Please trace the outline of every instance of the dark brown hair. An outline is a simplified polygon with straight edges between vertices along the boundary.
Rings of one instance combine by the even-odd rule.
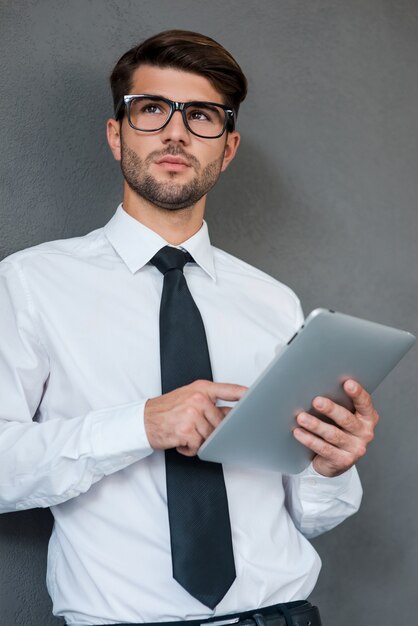
[[[155,35],[129,50],[121,57],[115,66],[111,75],[110,80],[115,111],[121,99],[124,95],[128,94],[132,87],[132,74],[142,64],[152,65],[162,68],[167,67],[190,72],[200,75],[208,79],[211,83],[225,98],[225,104],[233,108],[237,116],[240,104],[244,99],[247,92],[247,80],[240,67],[230,53],[221,45],[209,37],[195,32],[182,30],[168,30]]]

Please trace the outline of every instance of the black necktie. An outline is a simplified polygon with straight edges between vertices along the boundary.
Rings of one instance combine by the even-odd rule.
[[[173,449],[165,451],[167,486],[167,492],[173,571],[174,578],[193,596],[212,609],[221,601],[236,577],[232,546],[232,542],[227,497],[221,464],[202,461],[197,457],[187,457]],[[183,272],[184,264],[194,261],[189,254],[176,248],[165,246],[149,261],[164,274],[164,280],[160,311],[160,349],[162,392],[166,393],[199,379],[213,380],[205,331],[200,313],[189,291]]]

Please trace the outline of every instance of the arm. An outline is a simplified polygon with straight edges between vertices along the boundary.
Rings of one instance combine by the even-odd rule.
[[[298,427],[294,431],[295,438],[314,452],[315,456],[309,469],[297,476],[285,478],[284,482],[287,496],[288,509],[298,528],[308,536],[314,536],[330,529],[358,510],[360,504],[362,492],[358,476],[354,465],[366,452],[367,446],[373,439],[374,433],[379,417],[370,396],[363,387],[351,379],[344,382],[344,390],[352,400],[354,408],[352,412],[326,398],[318,397],[313,400],[314,408],[333,421],[328,423],[311,414],[303,412],[297,416]]]
[[[152,453],[141,425],[141,416],[144,402],[139,402],[90,412],[72,419],[56,418],[41,424],[29,421],[0,420],[0,513],[38,507],[46,507],[58,504],[87,491],[90,486],[105,476],[113,473]]]
[[[325,477],[317,473],[311,464],[305,471],[299,474],[290,476],[282,476],[286,495],[286,506],[297,528],[308,538],[312,538],[332,529],[358,510],[362,496],[362,490],[357,471],[355,467],[338,477],[333,478]]]
[[[36,507],[45,507],[60,503],[85,491],[97,480],[126,466],[152,452],[145,433],[142,417],[145,400],[132,404],[95,411],[69,419],[57,418],[41,423],[31,420],[36,413],[48,381],[49,371],[48,354],[40,341],[34,325],[34,314],[29,297],[18,271],[11,262],[3,262],[0,267],[0,512]]]
[[[200,381],[159,397],[93,411],[68,419],[53,416],[41,423],[33,420],[41,403],[50,373],[48,354],[40,339],[36,327],[36,312],[33,308],[24,279],[11,261],[0,263],[0,512],[56,505],[87,491],[90,486],[105,476],[114,473],[151,454],[153,450],[178,446],[179,450],[185,454],[194,454],[202,441],[229,409],[218,409],[215,405],[217,398],[235,400],[246,390],[237,386],[216,384],[209,381]]]

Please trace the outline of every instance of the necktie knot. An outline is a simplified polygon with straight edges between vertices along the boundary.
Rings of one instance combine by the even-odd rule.
[[[169,246],[165,246],[158,251],[150,261],[162,274],[166,274],[170,270],[177,269],[183,271],[184,265],[193,260],[190,254],[179,249]]]

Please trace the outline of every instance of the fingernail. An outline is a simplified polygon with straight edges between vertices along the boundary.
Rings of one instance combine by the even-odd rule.
[[[310,417],[306,414],[305,413],[301,413],[300,415],[299,413],[298,420],[299,424],[305,425],[309,425],[310,421]]]
[[[347,387],[348,391],[353,392],[357,391],[356,390],[356,386],[354,382],[351,381],[347,383]]]
[[[324,401],[320,398],[315,398],[314,402],[314,406],[318,409],[323,409],[325,405]]]

